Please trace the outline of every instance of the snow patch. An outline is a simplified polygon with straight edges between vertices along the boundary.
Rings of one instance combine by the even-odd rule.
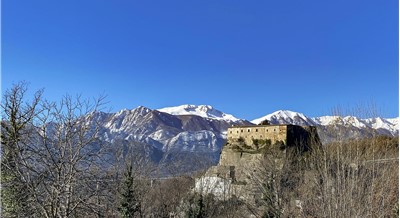
[[[232,115],[224,113],[216,109],[209,105],[191,105],[188,104],[184,105],[172,107],[168,107],[159,109],[156,110],[173,115],[194,115],[206,118],[212,119],[229,121],[236,122],[240,120]]]

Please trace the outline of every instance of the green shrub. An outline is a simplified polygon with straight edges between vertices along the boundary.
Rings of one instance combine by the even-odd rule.
[[[238,145],[234,144],[232,147],[233,150],[238,151],[242,151],[243,149]]]
[[[254,139],[253,137],[252,141],[255,146],[258,146],[260,141],[263,141],[260,139],[261,140],[257,139]]]
[[[252,147],[246,144],[245,143],[242,147],[245,149],[254,149]]]

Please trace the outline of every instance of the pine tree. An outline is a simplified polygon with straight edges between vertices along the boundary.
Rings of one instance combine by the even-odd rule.
[[[197,194],[193,196],[193,197],[190,201],[191,204],[188,211],[187,212],[187,217],[192,218],[202,218],[207,217],[206,214],[204,200],[206,199],[204,199],[202,194]]]
[[[259,125],[270,125],[269,121],[266,119],[267,120],[263,120]]]
[[[133,173],[133,169],[132,164],[128,164],[126,172],[124,174],[124,179],[121,196],[121,203],[120,208],[118,208],[122,216],[122,217],[129,218],[134,217],[135,213],[140,212],[140,209],[141,205],[139,200],[135,192],[136,191],[136,187],[134,178]]]

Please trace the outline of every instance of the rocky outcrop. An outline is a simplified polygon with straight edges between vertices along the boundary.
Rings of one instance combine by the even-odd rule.
[[[308,151],[312,148],[311,144],[319,146],[320,144],[318,135],[315,127],[307,126],[285,125],[277,125],[273,126],[239,126],[228,128],[228,139],[222,149],[219,164],[208,169],[204,176],[196,180],[196,191],[203,193],[211,193],[220,198],[228,198],[234,196],[247,200],[254,200],[258,193],[252,192],[253,188],[251,185],[251,175],[259,165],[260,161],[265,157],[272,158],[277,162],[289,151],[302,152]]]

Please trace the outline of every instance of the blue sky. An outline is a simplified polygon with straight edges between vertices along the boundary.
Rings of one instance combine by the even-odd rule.
[[[32,1],[2,0],[2,90],[9,88],[12,83],[24,80],[29,82],[31,91],[45,87],[45,96],[53,101],[59,99],[65,94],[81,94],[90,97],[105,93],[112,111],[143,105],[153,109],[184,104],[208,104],[240,118],[253,119],[281,109],[297,111],[309,116],[327,115],[337,106],[347,109],[362,104],[375,104],[383,117],[398,117],[399,99],[398,91],[399,47],[398,0],[346,0],[324,1],[319,0],[287,1],[184,0],[180,1],[88,0],[38,0]]]

